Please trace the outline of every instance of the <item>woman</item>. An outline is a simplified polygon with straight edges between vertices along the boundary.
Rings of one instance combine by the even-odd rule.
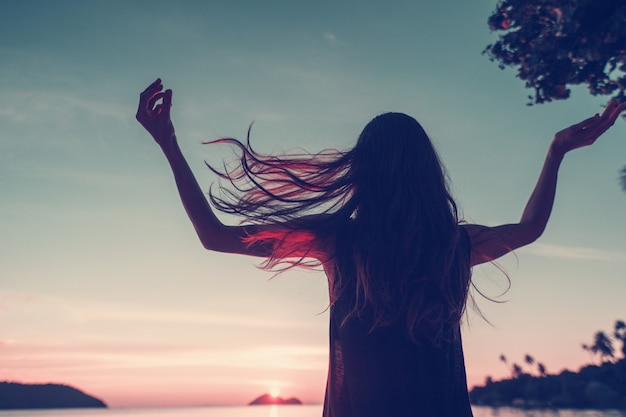
[[[493,260],[538,238],[543,233],[552,208],[559,165],[567,152],[591,144],[613,124],[626,105],[612,101],[602,113],[555,134],[537,184],[518,223],[492,227],[459,223],[455,204],[447,189],[443,169],[428,137],[417,121],[401,113],[388,113],[377,117],[366,126],[354,148],[346,152],[326,152],[318,155],[264,156],[234,139],[216,140],[234,145],[242,152],[239,166],[227,172],[214,171],[231,182],[235,189],[220,196],[210,195],[217,209],[244,217],[247,225],[227,226],[218,221],[178,147],[170,113],[172,94],[158,79],[141,94],[137,118],[159,144],[171,166],[182,201],[204,247],[210,250],[265,257],[267,269],[310,265],[312,259],[323,266],[330,283],[330,364],[323,416],[348,417],[471,416],[459,328],[467,298],[472,266]]]

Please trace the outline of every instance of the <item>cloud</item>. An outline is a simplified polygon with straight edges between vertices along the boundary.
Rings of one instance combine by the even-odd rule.
[[[296,370],[310,370],[323,369],[327,366],[328,354],[327,346],[320,345],[310,346],[288,345],[278,345],[274,346],[259,346],[240,348],[218,349],[208,349],[198,348],[173,350],[169,352],[158,352],[152,353],[139,351],[130,353],[123,359],[129,366],[150,368],[159,367],[199,367],[206,366],[210,367],[255,368],[287,369]]]
[[[134,110],[127,106],[116,103],[86,98],[70,92],[56,91],[32,91],[24,90],[4,92],[0,97],[0,119],[6,119],[16,124],[35,123],[47,124],[54,120],[55,124],[72,122],[76,120],[84,120],[85,117],[112,119],[118,123],[128,123]]]
[[[3,346],[3,367],[8,370],[31,369],[53,369],[58,371],[79,368],[83,370],[114,369],[138,369],[218,367],[253,369],[265,368],[297,370],[317,370],[326,368],[328,357],[328,348],[323,345],[289,345],[255,346],[239,348],[172,347],[136,346],[112,346],[100,347],[80,346],[8,344]]]
[[[555,258],[602,261],[621,261],[626,260],[626,256],[622,253],[612,252],[595,248],[580,247],[576,247],[542,243],[536,243],[524,249],[530,253],[538,256]]]
[[[21,109],[18,109],[14,107],[8,107],[0,109],[0,119],[8,119],[16,123],[23,123],[28,121],[31,119],[31,115]],[[3,108],[5,105],[3,102]]]
[[[337,39],[335,34],[329,32],[325,32],[322,34],[324,39],[329,45],[333,47],[337,45]]]
[[[28,306],[32,306],[36,305],[41,304],[43,300],[41,296],[32,293],[12,292],[7,291],[5,292],[0,292],[0,312],[8,312],[13,310],[18,307]]]
[[[131,308],[120,305],[114,306],[109,303],[98,303],[93,300],[87,301],[58,296],[29,293],[11,292],[0,293],[0,311],[10,311],[18,308],[28,310],[45,308],[59,313],[76,321],[85,322],[94,321],[120,323],[153,324],[186,324],[211,325],[232,327],[276,329],[292,329],[315,328],[318,323],[301,320],[290,320],[283,317],[277,318],[243,315],[201,313],[167,310],[156,310]]]
[[[202,314],[182,312],[165,311],[129,310],[112,309],[108,307],[100,310],[81,311],[82,316],[86,319],[99,319],[115,321],[125,321],[151,323],[174,323],[214,325],[265,328],[299,328],[315,326],[315,324],[309,323],[302,321],[291,321],[284,318],[274,319],[246,316],[240,316],[213,314]]]

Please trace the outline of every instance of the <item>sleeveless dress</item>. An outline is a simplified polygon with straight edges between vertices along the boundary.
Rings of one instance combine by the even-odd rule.
[[[393,324],[371,330],[371,319],[367,314],[357,317],[353,316],[344,323],[345,316],[352,310],[355,300],[354,280],[347,284],[338,300],[330,308],[330,346],[329,369],[325,398],[323,417],[472,417],[468,394],[460,331],[459,327],[449,328],[443,340],[436,346],[425,340],[416,343],[410,339],[404,323]],[[463,230],[463,238],[467,243],[467,253],[469,257],[469,239]]]

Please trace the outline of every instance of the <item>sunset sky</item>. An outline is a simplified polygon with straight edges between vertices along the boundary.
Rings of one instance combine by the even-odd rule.
[[[452,183],[452,190],[467,221],[490,225],[517,221],[537,178],[549,142],[556,131],[601,111],[606,98],[592,98],[584,89],[574,89],[569,101],[526,107],[528,92],[510,70],[502,71],[480,53],[495,37],[485,24],[496,0],[419,2],[415,1],[299,0],[165,1],[2,1],[0,42],[0,379],[28,383],[58,382],[76,386],[114,406],[243,404],[271,390],[312,403],[322,402],[326,378],[328,313],[327,285],[321,272],[292,271],[275,278],[257,268],[260,259],[206,252],[200,245],[179,201],[165,158],[134,118],[139,92],[159,76],[174,93],[172,115],[181,147],[205,191],[215,179],[203,163],[231,157],[227,148],[201,146],[202,141],[225,136],[243,137],[253,120],[252,142],[262,152],[351,147],[369,119],[386,111],[402,111],[420,120],[438,148]],[[595,330],[611,331],[616,319],[626,319],[626,194],[620,188],[617,175],[626,162],[626,122],[622,120],[592,148],[576,151],[563,163],[554,214],[546,232],[536,244],[503,258],[499,264],[475,270],[475,284],[502,304],[475,297],[490,325],[470,310],[464,341],[469,386],[510,375],[499,355],[521,364],[527,352],[553,372],[590,363],[580,343],[591,343]],[[499,298],[509,275],[512,289]],[[222,217],[224,223],[235,224],[238,219]]]

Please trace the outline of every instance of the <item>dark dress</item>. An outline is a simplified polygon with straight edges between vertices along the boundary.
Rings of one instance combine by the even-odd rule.
[[[459,327],[447,329],[448,333],[437,347],[424,339],[417,344],[409,338],[404,322],[377,328],[370,332],[371,320],[367,314],[351,318],[342,325],[343,321],[354,305],[354,282],[347,285],[330,309],[330,361],[323,417],[472,417],[468,395],[460,331]],[[468,241],[467,236],[462,232],[464,240]]]

